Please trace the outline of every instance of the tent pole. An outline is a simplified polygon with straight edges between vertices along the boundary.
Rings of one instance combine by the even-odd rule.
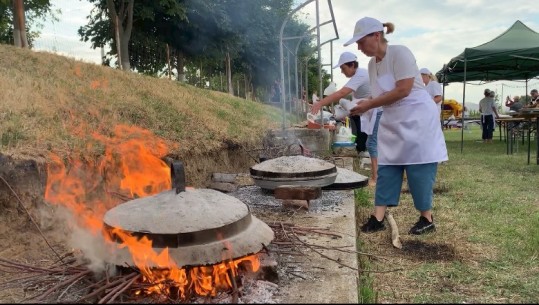
[[[502,102],[502,101],[504,97],[503,90],[504,92],[504,83],[502,83],[501,86],[502,86],[500,102]],[[504,104],[501,104],[501,108],[502,106]]]
[[[464,74],[463,93],[463,110],[465,106],[465,101],[466,83],[466,79],[467,73],[466,75],[467,69],[467,61],[465,56],[464,61]],[[461,113],[461,153],[463,153],[463,144],[464,126],[464,117]]]
[[[440,114],[440,122],[442,130],[443,130],[444,121],[443,114],[445,99],[445,89],[446,85],[445,80],[441,82],[443,82],[442,91],[442,100]]]
[[[526,76],[525,82],[525,86],[524,103],[528,104],[526,103],[529,103],[527,101],[528,85],[528,76]]]

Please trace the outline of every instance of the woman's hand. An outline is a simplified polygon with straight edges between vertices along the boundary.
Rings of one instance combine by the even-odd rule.
[[[360,115],[366,112],[370,109],[374,107],[371,106],[371,100],[365,100],[358,102],[350,111],[350,116],[355,116]]]
[[[315,115],[320,111],[321,107],[322,107],[320,102],[315,102],[317,103],[313,103],[310,113],[314,115]]]

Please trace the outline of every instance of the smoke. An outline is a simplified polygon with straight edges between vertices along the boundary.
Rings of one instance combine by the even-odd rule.
[[[103,234],[96,234],[88,229],[78,225],[76,218],[71,211],[63,207],[59,207],[55,214],[58,224],[65,229],[56,232],[61,235],[59,236],[70,248],[75,249],[75,253],[79,253],[78,259],[83,260],[87,264],[87,268],[97,275],[107,272],[112,277],[116,271],[115,265],[112,264],[107,261],[107,257],[111,256],[114,247],[104,239]]]

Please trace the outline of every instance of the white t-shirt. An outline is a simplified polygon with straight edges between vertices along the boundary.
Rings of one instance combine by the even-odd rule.
[[[486,97],[482,99],[481,99],[479,103],[479,108],[482,115],[494,115],[493,107],[495,107],[494,104],[494,99],[490,97]]]
[[[355,73],[348,81],[343,87],[350,88],[353,92],[353,99],[358,99],[367,98],[371,95],[369,79],[368,71],[363,68],[357,68]]]
[[[439,95],[440,97],[442,94],[442,89],[441,85],[437,82],[433,80],[432,80],[426,85],[426,89],[430,96],[434,99],[434,97]]]
[[[380,85],[380,83],[377,84],[379,77],[389,75],[393,77],[395,82],[403,79],[414,78],[414,82],[412,90],[425,90],[425,86],[418,71],[415,57],[407,47],[400,45],[388,45],[384,59],[381,62],[377,63],[375,57],[372,57],[368,64],[369,70],[369,78],[371,85],[371,90],[376,86]],[[372,91],[373,97],[378,97],[380,93]],[[387,91],[391,90],[393,88],[381,88]],[[394,62],[398,62],[398,65],[393,65]],[[394,86],[394,82],[390,82]]]
[[[425,87],[430,96],[434,99],[434,97],[438,96],[442,96],[442,89],[441,85],[437,82],[433,80],[430,80],[428,84]],[[441,102],[436,102],[437,108],[438,106],[439,113],[441,112],[441,108],[442,100],[439,101]]]

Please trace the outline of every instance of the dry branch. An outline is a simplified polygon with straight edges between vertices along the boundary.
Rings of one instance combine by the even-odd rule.
[[[396,222],[391,214],[387,211],[386,212],[386,217],[390,226],[391,230],[391,234],[392,242],[393,246],[400,249],[402,248],[402,244],[400,240],[399,231]]]
[[[48,290],[35,299],[35,301],[39,301],[38,302],[43,300],[52,293],[61,288],[74,282],[78,281],[78,280],[86,275],[91,273],[90,269],[85,271],[81,272],[63,281],[52,287]]]

